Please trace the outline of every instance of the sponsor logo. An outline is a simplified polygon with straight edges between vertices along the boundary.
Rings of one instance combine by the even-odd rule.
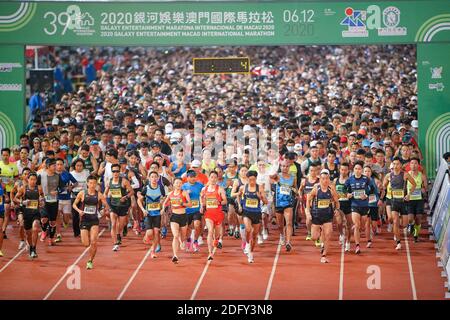
[[[351,7],[347,7],[345,10],[345,17],[340,24],[346,26],[347,30],[342,31],[342,37],[368,37],[371,30],[377,30],[378,36],[405,36],[407,33],[407,28],[400,26],[400,11],[397,7],[391,6],[387,7],[382,11],[378,5],[371,5],[364,9],[355,9]]]
[[[22,91],[22,84],[0,84],[0,91]]]
[[[378,36],[403,36],[407,35],[407,28],[398,26],[400,22],[400,11],[397,7],[389,6],[383,10],[383,22],[385,27],[381,28],[378,28]]]
[[[438,67],[434,67],[430,68],[431,73],[432,75],[432,79],[440,79],[442,78],[442,74],[443,68],[442,66]]]
[[[443,83],[436,83],[434,84],[429,84],[429,89],[431,90],[435,90],[439,92],[442,92],[444,90],[445,86],[444,87]]]
[[[76,34],[80,36],[88,36],[92,35],[96,32],[93,28],[95,24],[95,21],[91,14],[87,12],[82,12],[79,6],[75,5],[71,5],[67,8],[66,12],[70,20],[70,25],[69,23],[68,29],[72,30]]]
[[[0,72],[12,72],[13,68],[20,68],[23,66],[19,63],[0,63]]]
[[[366,11],[362,10],[356,10],[350,7],[345,9],[345,13],[346,17],[341,21],[341,25],[347,26],[347,30],[342,31],[342,37],[368,37],[368,31],[365,23],[364,22],[366,19]]]

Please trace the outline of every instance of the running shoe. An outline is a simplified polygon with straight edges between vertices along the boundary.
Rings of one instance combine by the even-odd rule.
[[[263,240],[262,236],[258,234],[257,237],[257,244],[259,245],[263,244]]]
[[[289,252],[292,250],[292,245],[289,243],[287,243],[286,246],[286,251]]]
[[[268,238],[268,230],[265,228],[264,227],[262,234],[263,240],[267,240]]]
[[[414,238],[417,238],[419,234],[419,229],[418,227],[414,225],[413,230],[413,234]]]
[[[19,250],[23,249],[25,246],[25,241],[23,240],[21,240],[19,244],[18,249]]]
[[[396,243],[397,239],[395,235],[394,236],[393,238]]]
[[[153,259],[157,258],[157,257],[154,251],[152,250],[150,253],[151,258]]]
[[[186,244],[183,240],[181,243],[180,241],[180,248],[181,250],[185,250],[186,248]]]
[[[360,254],[361,253],[360,246],[361,245],[356,245],[355,252],[355,254]]]
[[[329,263],[328,259],[324,256],[322,256],[320,262],[323,263]]]
[[[86,269],[89,270],[93,269],[93,262],[90,260],[89,260],[86,265]]]
[[[246,243],[244,250],[244,254],[248,255],[250,252],[250,244],[248,243]]]
[[[312,239],[311,234],[308,233],[305,239],[307,241],[311,241]]]
[[[340,234],[339,237],[339,244],[342,245],[344,244],[345,239],[345,235],[344,234]]]
[[[177,264],[179,260],[176,256],[173,256],[172,261],[174,264]]]
[[[0,249],[0,257],[3,257],[4,255],[2,251]]]
[[[248,254],[248,262],[250,263],[254,263],[253,255],[250,251]]]
[[[114,245],[112,250],[116,252],[119,250],[120,246],[117,244]]]
[[[234,228],[229,228],[228,232],[228,236],[232,237],[234,234]]]
[[[240,234],[239,230],[235,230],[234,235],[235,239],[239,239],[240,238]]]
[[[286,242],[285,241],[284,235],[281,235],[280,233],[280,243],[283,247],[284,246]]]
[[[155,251],[157,253],[161,252],[161,248],[160,244],[158,244]]]
[[[387,231],[390,232],[392,232],[393,228],[392,224],[390,222],[387,227]]]
[[[48,241],[48,245],[50,246],[54,246],[55,244],[55,240],[51,238],[49,238]]]
[[[161,229],[161,237],[164,238],[167,236],[167,229],[164,225]]]
[[[64,229],[67,229],[69,225],[68,223],[63,222],[63,225]]]
[[[350,243],[351,242],[346,242],[345,245],[345,251],[348,252],[349,252],[351,248]]]
[[[213,256],[211,255],[209,255],[207,259],[208,261],[212,261],[213,260]]]
[[[124,228],[130,229],[134,226],[133,225],[131,221],[129,222],[128,222],[127,226]]]
[[[32,251],[31,256],[31,258],[35,259],[36,258],[39,256],[37,255],[36,251]]]
[[[395,248],[397,250],[401,250],[402,247],[400,242],[398,243],[397,244]]]
[[[222,243],[219,239],[218,245],[217,243],[217,248],[220,249],[222,249],[223,248]]]
[[[47,232],[46,231],[42,231],[40,237],[40,241],[43,242],[44,242],[47,236]]]
[[[315,245],[316,247],[320,247],[321,245],[321,243],[319,239],[315,241]]]
[[[58,234],[55,240],[56,243],[62,242],[62,236],[59,234]]]
[[[414,230],[414,224],[408,224],[408,234],[411,234],[409,235],[413,234]]]
[[[372,241],[369,240],[367,243],[366,247],[369,248],[373,247],[372,246]]]
[[[192,248],[192,241],[186,241],[186,252],[190,252]]]
[[[194,242],[193,245],[193,252],[199,252],[200,250],[199,246],[197,242]]]
[[[198,245],[202,245],[204,243],[203,240],[202,236],[200,235],[198,239]]]

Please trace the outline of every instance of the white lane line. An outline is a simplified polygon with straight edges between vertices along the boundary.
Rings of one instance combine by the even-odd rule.
[[[264,300],[269,300],[270,293],[272,286],[273,281],[276,270],[277,265],[281,249],[281,238],[278,244],[277,250],[274,261],[271,273],[266,291]]]
[[[345,250],[345,240],[341,247],[341,257],[340,272],[339,291],[339,300],[343,300],[343,291],[344,273],[344,268]]]
[[[151,252],[151,248],[150,248],[145,255],[141,262],[136,269],[133,274],[130,278],[125,286],[117,298],[117,300],[121,300],[123,296],[128,289],[131,284],[134,280],[140,270],[144,264]]]
[[[416,290],[414,277],[411,259],[410,254],[409,245],[407,235],[407,231],[408,230],[404,229],[404,237],[407,254],[408,264],[410,276],[411,285],[413,297],[413,300],[417,300],[417,294]]]
[[[25,248],[21,249],[9,262],[2,267],[2,269],[0,269],[0,273],[4,271],[10,264],[26,250],[26,246]]]
[[[43,299],[43,300],[47,300],[54,292],[62,282],[68,274],[69,275],[72,271],[74,266],[76,266],[83,257],[89,250],[90,247],[87,247],[72,265],[68,267],[65,273],[64,274],[53,287],[47,294]],[[104,228],[99,234],[99,238],[106,230],[106,228]]]
[[[194,300],[197,294],[203,280],[206,274],[210,264],[211,264],[212,260],[208,260],[200,277],[198,281],[190,298],[190,300]],[[214,248],[212,253],[214,257],[217,248]]]

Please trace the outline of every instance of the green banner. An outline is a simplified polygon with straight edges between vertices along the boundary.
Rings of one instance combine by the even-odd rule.
[[[0,43],[7,44],[82,45],[169,45],[270,45],[293,44],[358,44],[436,42],[450,40],[450,6],[447,0],[422,1],[325,2],[225,2],[200,3],[196,2],[137,2],[120,3],[114,2],[88,3],[76,2],[26,2],[0,3]]]
[[[18,142],[18,138],[23,131],[25,104],[24,98],[25,86],[25,59],[23,46],[1,46],[0,55],[0,147],[10,147]]]
[[[443,154],[450,151],[450,47],[449,43],[434,43],[430,44],[419,44],[417,50],[418,86],[419,118],[419,140],[420,146],[426,160],[426,164],[427,174],[433,179],[436,175],[435,169],[438,168]]]

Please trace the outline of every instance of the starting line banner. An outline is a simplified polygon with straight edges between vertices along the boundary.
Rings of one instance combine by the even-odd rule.
[[[362,44],[440,42],[450,40],[450,6],[447,0],[416,1],[328,2],[251,2],[107,2],[96,3],[90,2],[0,2],[0,44],[84,45],[150,45],[154,46],[201,45],[277,45],[300,44]]]

